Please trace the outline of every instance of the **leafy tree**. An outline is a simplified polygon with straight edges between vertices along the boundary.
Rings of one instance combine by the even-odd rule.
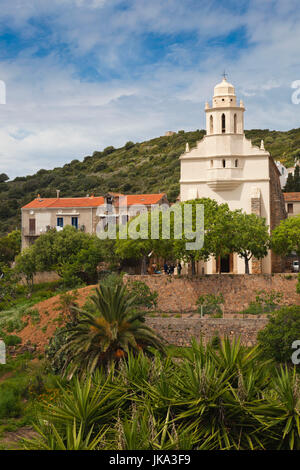
[[[66,292],[61,294],[57,303],[55,310],[60,311],[63,315],[65,319],[75,324],[77,323],[78,319],[78,310],[77,312],[78,306],[77,301],[78,295],[78,291],[69,291],[71,292]]]
[[[291,307],[283,307],[270,315],[268,323],[265,328],[258,333],[258,341],[261,348],[266,356],[273,359],[277,362],[286,362],[291,363],[291,358],[293,351],[292,346],[293,342],[300,339],[300,305],[296,305]]]
[[[7,235],[7,236],[0,238],[0,262],[9,263],[15,260],[16,255],[20,253],[21,245],[21,232],[18,230],[14,230],[14,231]]]
[[[294,179],[295,191],[298,192],[300,191],[300,169],[299,165],[296,165],[294,173]]]
[[[267,255],[270,241],[268,230],[264,218],[259,217],[254,214],[247,214],[240,211],[235,211],[233,219],[234,246],[234,251],[238,253],[240,257],[244,259],[245,265],[245,273],[250,274],[249,266],[249,262],[253,256],[257,259],[261,259]]]
[[[17,293],[17,287],[19,280],[20,282],[19,276],[16,270],[9,268],[5,263],[0,263],[0,310],[8,305],[15,297]]]
[[[285,256],[295,251],[300,262],[300,216],[294,216],[281,221],[279,225],[273,230],[271,238],[271,246],[274,252],[280,255]]]
[[[288,176],[285,186],[283,190],[285,191],[283,192],[293,192],[295,191],[294,178],[292,173],[289,173]]]
[[[212,223],[205,235],[209,251],[216,259],[220,259],[226,256],[235,251],[234,237],[235,231],[234,217],[234,213],[230,211],[227,204],[220,204],[215,219]],[[219,273],[221,273],[221,261],[219,264]]]
[[[35,250],[31,248],[27,248],[22,254],[18,255],[16,262],[16,271],[19,273],[24,275],[28,286],[32,291],[34,280],[34,276],[38,270],[37,265],[36,254]]]
[[[219,204],[214,200],[207,198],[202,198],[186,202],[181,204],[193,204],[193,230],[196,230],[195,217],[195,209],[196,205],[201,204],[204,206],[204,243],[202,248],[197,250],[188,250],[186,243],[188,241],[186,235],[183,235],[182,240],[174,240],[175,250],[178,258],[179,258],[192,263],[192,274],[195,274],[195,261],[202,260],[206,261],[212,254],[217,259],[220,257],[226,256],[234,251],[234,225],[233,212],[229,210],[228,204]]]
[[[201,259],[206,260],[209,258],[211,246],[208,243],[207,234],[217,217],[218,209],[219,207],[216,201],[208,198],[203,198],[199,199],[191,200],[180,204],[182,210],[182,214],[184,214],[184,205],[189,203],[192,207],[192,226],[190,232],[183,227],[181,227],[181,239],[174,239],[174,250],[176,257],[190,263],[192,267],[192,275],[196,274],[195,263]],[[187,243],[195,241],[195,237],[191,240],[192,232],[196,232],[197,216],[197,211],[196,209],[197,205],[204,205],[204,228],[203,236],[205,233],[204,240],[204,245],[199,249],[187,249]]]
[[[295,166],[294,175],[291,173],[288,174],[288,176],[286,184],[284,188],[284,192],[299,192],[300,190],[300,169],[299,165],[297,165]]]
[[[8,178],[7,174],[3,173],[1,174],[0,175],[0,183],[3,183],[7,181],[8,179],[9,181],[9,176]]]
[[[125,149],[128,150],[134,147],[135,144],[131,141],[128,141],[125,145]]]
[[[141,271],[142,274],[146,274],[147,258],[152,253],[163,258],[173,258],[173,244],[172,240],[162,238],[162,217],[159,210],[155,210],[151,212],[145,212],[130,220],[124,228],[120,227],[115,247],[115,255],[124,260],[142,260]],[[157,240],[153,238],[151,232],[151,223],[155,214],[157,214],[159,223],[159,232]],[[132,233],[131,231],[132,227],[136,227],[136,233],[139,233],[140,238],[135,239],[131,237]],[[125,231],[128,239],[121,237],[124,236]]]
[[[32,266],[33,271],[43,271],[54,270],[63,278],[66,286],[71,287],[81,282],[96,282],[98,278],[97,268],[99,263],[103,258],[102,247],[102,242],[96,235],[92,235],[81,232],[70,226],[66,226],[63,230],[58,232],[54,229],[40,236],[32,246],[18,257],[17,264],[17,269],[26,275],[26,266]]]

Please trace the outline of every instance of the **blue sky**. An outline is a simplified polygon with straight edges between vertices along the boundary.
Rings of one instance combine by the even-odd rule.
[[[7,104],[0,104],[0,173],[5,172],[10,176],[30,174],[41,168],[52,168],[102,149],[108,145],[123,146],[128,140],[139,141],[161,135],[167,130],[190,130],[204,127],[204,102],[211,99],[214,85],[220,81],[223,70],[227,71],[229,79],[235,86],[238,97],[244,100],[247,110],[245,117],[247,128],[265,128],[285,130],[300,126],[300,106],[292,103],[292,82],[300,79],[299,49],[300,39],[300,8],[298,0],[229,0],[225,1],[176,0],[16,0],[12,2],[0,0],[0,77],[7,85]]]

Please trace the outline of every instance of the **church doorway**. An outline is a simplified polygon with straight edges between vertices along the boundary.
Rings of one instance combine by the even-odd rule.
[[[229,255],[226,256],[221,258],[220,262],[221,264],[221,272],[225,273],[229,273],[230,271],[230,259]]]
[[[218,257],[216,265],[216,272],[225,273],[229,273],[233,272],[233,254],[230,254],[223,257]]]

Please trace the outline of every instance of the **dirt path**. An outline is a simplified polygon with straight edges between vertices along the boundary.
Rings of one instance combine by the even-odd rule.
[[[21,443],[22,439],[26,438],[27,439],[31,439],[38,436],[37,432],[32,428],[29,426],[24,426],[26,427],[19,428],[17,431],[9,432],[4,433],[4,436],[0,438],[0,446],[3,446],[5,449],[10,450],[17,450],[22,448]]]

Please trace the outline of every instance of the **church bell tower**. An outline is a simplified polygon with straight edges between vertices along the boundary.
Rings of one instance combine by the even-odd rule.
[[[216,85],[214,89],[214,94],[211,108],[208,101],[205,106],[206,118],[206,135],[208,136],[212,135],[233,134],[244,134],[244,114],[245,108],[243,102],[241,101],[238,107],[234,86],[228,82],[225,75],[222,82]]]

